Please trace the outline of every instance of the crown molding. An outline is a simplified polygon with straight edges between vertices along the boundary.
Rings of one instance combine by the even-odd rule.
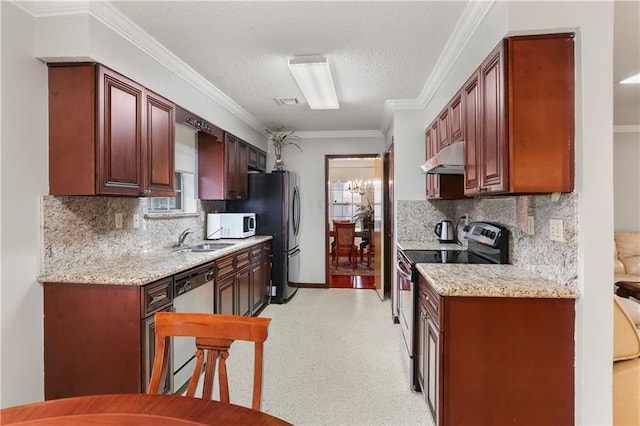
[[[438,89],[453,66],[463,48],[469,41],[473,34],[495,2],[495,0],[488,0],[486,1],[470,1],[467,5],[445,45],[442,52],[418,97],[416,100],[393,100],[385,102],[385,106],[381,121],[381,127],[384,133],[388,131],[393,113],[396,109],[409,109],[404,106],[413,103],[419,105],[420,108],[425,108]]]
[[[42,2],[34,3],[26,1],[20,1],[15,3],[28,13],[35,17],[42,17],[87,14],[93,17],[175,74],[257,131],[262,133],[265,126],[258,120],[210,82],[143,30],[110,4],[102,1],[78,2]]]
[[[616,133],[640,133],[640,125],[615,125],[617,126],[613,126],[613,132]]]
[[[355,130],[351,131],[304,131],[296,132],[296,136],[302,139],[340,139],[363,138],[384,138],[384,135],[378,130]]]

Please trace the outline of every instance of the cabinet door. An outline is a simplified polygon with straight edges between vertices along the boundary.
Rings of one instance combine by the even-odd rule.
[[[439,337],[439,331],[433,319],[426,310],[426,316],[424,321],[425,325],[424,362],[425,386],[423,387],[424,397],[435,421],[435,424],[439,424],[438,420],[439,414],[439,392],[440,388],[439,383],[440,378]]]
[[[226,180],[225,175],[226,169],[224,164],[225,160],[225,143],[217,140],[215,136],[202,132],[198,132],[198,158],[198,198],[202,200],[223,200],[225,196],[225,190]]]
[[[249,146],[245,141],[238,140],[236,148],[236,156],[237,162],[235,171],[237,175],[236,180],[236,199],[246,199],[248,195],[248,168]]]
[[[450,136],[449,113],[449,109],[445,108],[441,113],[438,119],[438,125],[439,147],[442,148],[450,144]]]
[[[237,199],[238,195],[237,191],[238,185],[238,177],[237,168],[238,168],[236,151],[238,142],[238,139],[234,136],[226,132],[225,139],[225,195],[225,199]]]
[[[238,315],[247,316],[251,315],[251,306],[252,308],[251,300],[252,296],[251,292],[250,277],[250,267],[245,267],[236,274],[236,285],[238,297],[238,308],[236,314]]]
[[[262,151],[263,150],[258,150],[258,160],[257,169],[260,171],[265,172],[266,170],[266,159],[267,155],[266,152]]]
[[[97,114],[99,125],[98,137],[97,174],[97,193],[115,195],[142,195],[144,188],[144,182],[142,166],[144,131],[143,125],[145,118],[143,114],[143,87],[128,79],[104,67],[99,67],[98,91],[99,90]]]
[[[236,275],[232,274],[228,276],[215,281],[216,288],[215,297],[216,310],[215,313],[232,315],[236,313],[235,304],[235,289]]]
[[[153,362],[155,355],[156,336],[155,335],[155,316],[152,315],[142,321],[143,345],[142,351],[143,355],[142,364],[143,365],[142,372],[143,376],[141,382],[143,386],[140,392],[145,393],[148,387],[153,366]],[[173,377],[171,356],[173,351],[169,350],[169,361],[166,366],[165,378],[163,383],[161,383],[160,388],[162,394],[170,394],[173,390]],[[173,312],[173,305],[160,311],[158,312]]]
[[[463,125],[464,121],[462,95],[462,88],[453,98],[449,105],[449,115],[450,143],[452,143],[464,140],[464,130]]]
[[[431,131],[432,135],[431,140],[431,150],[430,157],[435,156],[439,151],[441,147],[440,144],[440,127],[439,120],[437,119],[431,124]],[[440,198],[440,175],[432,175],[432,189],[433,187],[432,196],[434,198]]]
[[[464,116],[465,152],[464,195],[474,195],[479,192],[480,184],[479,158],[480,152],[478,144],[480,143],[480,112],[479,71],[477,70],[464,85],[462,94],[463,98]]]
[[[504,88],[504,75],[503,44],[500,43],[482,64],[480,69],[481,117],[481,145],[481,175],[480,192],[503,192],[507,190],[508,154],[505,139],[504,115],[505,111]]]
[[[145,155],[146,185],[145,195],[156,196],[175,196],[175,161],[174,157],[175,147],[175,106],[167,100],[152,92],[147,91],[145,96],[146,104],[146,136],[147,142]]]
[[[426,159],[428,160],[432,155],[432,150],[433,140],[431,128],[430,126],[425,132],[425,145]],[[434,187],[434,180],[435,176],[431,174],[426,174],[426,198],[432,198],[435,196]]]
[[[427,347],[426,343],[427,339],[427,330],[426,323],[427,311],[421,299],[418,303],[418,310],[415,322],[417,329],[415,333],[416,341],[415,353],[416,359],[415,363],[417,368],[416,374],[425,399],[426,399],[427,387],[426,367],[427,351]]]

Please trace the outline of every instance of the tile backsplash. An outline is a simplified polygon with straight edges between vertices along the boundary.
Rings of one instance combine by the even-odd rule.
[[[71,196],[47,196],[42,197],[42,240],[43,248],[41,262],[42,272],[54,270],[78,263],[94,263],[111,256],[124,256],[171,246],[177,243],[178,235],[188,227],[193,233],[187,237],[187,243],[201,241],[205,235],[206,222],[201,220],[201,212],[225,211],[225,201],[198,201],[197,213],[166,216],[161,214],[148,214],[148,199],[142,198]],[[115,229],[115,213],[123,213],[123,229]],[[139,228],[133,228],[133,215],[139,216]]]
[[[460,200],[398,201],[396,206],[397,218],[397,239],[405,241],[422,241],[435,239],[434,228],[436,223],[445,218],[455,222],[467,213],[471,221],[488,221],[497,223],[509,229],[510,263],[539,274],[544,277],[570,285],[574,285],[577,278],[577,193],[562,193],[556,202],[550,194],[538,195],[504,196],[480,197]],[[561,219],[563,223],[563,242],[551,241],[549,237],[549,219]],[[528,215],[534,216],[534,235],[527,234]],[[458,230],[461,236],[463,219]]]

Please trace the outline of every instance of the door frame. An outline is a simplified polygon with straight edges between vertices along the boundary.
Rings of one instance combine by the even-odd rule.
[[[329,204],[328,200],[330,199],[329,170],[330,160],[335,159],[346,159],[373,158],[377,159],[380,158],[384,161],[384,156],[379,153],[371,153],[369,154],[325,154],[324,187],[324,223],[325,233],[324,244],[325,248],[324,252],[325,262],[325,283],[324,288],[329,288],[329,280],[330,262],[331,260],[329,255],[330,239],[330,234],[328,218],[329,216]],[[384,235],[384,226],[382,224],[381,235]],[[384,199],[380,201],[384,202]]]

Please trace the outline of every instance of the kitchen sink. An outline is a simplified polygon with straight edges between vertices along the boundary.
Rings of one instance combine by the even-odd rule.
[[[190,245],[189,250],[193,252],[201,252],[214,251],[226,248],[231,246],[234,244],[228,243],[204,243],[206,244],[202,244],[191,246]]]

